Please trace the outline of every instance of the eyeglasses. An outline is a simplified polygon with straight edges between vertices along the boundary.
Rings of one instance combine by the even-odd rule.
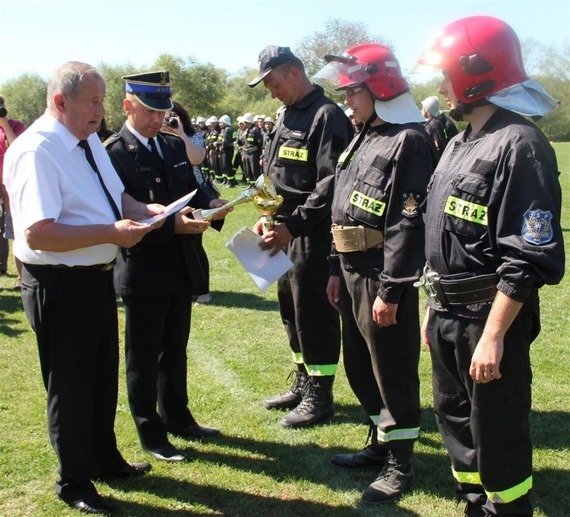
[[[366,89],[366,87],[367,86],[361,85],[354,88],[347,88],[345,91],[345,95],[347,98],[356,95],[360,93]]]

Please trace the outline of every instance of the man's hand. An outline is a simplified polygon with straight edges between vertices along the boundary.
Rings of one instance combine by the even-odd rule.
[[[212,220],[220,220],[226,218],[227,214],[234,210],[232,206],[227,209],[221,210],[213,214]],[[209,208],[220,208],[224,206],[229,201],[222,199],[213,199],[209,204]]]
[[[501,374],[499,369],[504,350],[504,337],[520,310],[523,303],[510,298],[499,290],[494,300],[481,337],[476,347],[472,357],[469,373],[472,379],[478,383],[486,383],[501,378]]]
[[[331,305],[338,311],[340,311],[340,305],[339,307],[340,297],[340,283],[339,276],[331,275],[329,278],[326,290],[328,300]]]
[[[502,338],[496,339],[489,339],[484,332],[476,347],[472,358],[469,372],[472,379],[477,383],[487,383],[501,378],[500,368],[500,364],[503,354],[504,344]]]
[[[263,227],[262,222],[260,219],[254,226],[253,231],[262,237],[262,239],[259,245],[262,250],[272,250],[270,256],[276,255],[280,250],[284,249],[293,238],[287,227],[284,223],[279,223],[274,226],[267,233],[263,233]]]
[[[378,326],[382,327],[386,327],[397,324],[396,316],[398,304],[389,303],[384,301],[380,298],[376,296],[373,306],[372,314],[373,320]]]
[[[123,248],[129,248],[141,241],[144,236],[154,228],[154,225],[143,224],[129,219],[124,219],[114,223],[113,225],[115,229],[115,237],[113,240],[113,244]]]
[[[200,234],[206,231],[209,227],[210,223],[206,221],[199,221],[187,216],[187,215],[194,211],[194,209],[190,207],[185,207],[175,214],[175,220],[174,233],[179,234]]]

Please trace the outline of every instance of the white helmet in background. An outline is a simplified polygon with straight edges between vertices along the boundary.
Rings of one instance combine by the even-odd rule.
[[[242,118],[243,122],[254,124],[254,118],[252,114],[248,112],[249,113],[245,113]]]
[[[230,118],[226,113],[219,118],[219,122],[222,123],[226,124],[227,126],[231,126],[231,120]]]
[[[206,118],[202,116],[198,116],[196,120],[197,123],[202,123],[200,122],[206,123]]]
[[[265,123],[270,123],[274,124],[274,120],[271,117],[267,116],[266,116],[264,120]]]
[[[218,123],[218,118],[216,116],[212,116],[208,119],[210,122],[211,123]]]

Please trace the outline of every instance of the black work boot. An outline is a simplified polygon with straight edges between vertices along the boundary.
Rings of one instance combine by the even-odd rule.
[[[288,428],[298,428],[309,427],[318,423],[324,422],[332,418],[334,414],[333,390],[334,376],[310,376],[303,390],[302,399],[298,406],[280,421],[281,427]]]
[[[364,503],[381,503],[393,500],[409,489],[414,479],[414,472],[411,464],[412,448],[405,450],[389,450],[384,467],[379,474],[375,481],[363,492],[362,499]]]
[[[304,365],[300,365],[297,371],[292,371],[288,378],[288,381],[294,375],[295,379],[290,389],[285,392],[272,396],[265,400],[263,404],[266,409],[290,409],[296,407],[301,402],[303,390],[308,380],[308,376]]]
[[[330,461],[331,464],[338,467],[355,469],[360,468],[372,468],[370,467],[380,468],[384,466],[388,450],[384,447],[380,446],[377,439],[378,431],[376,425],[371,425],[368,438],[371,438],[371,444],[356,453],[339,454],[332,457]]]

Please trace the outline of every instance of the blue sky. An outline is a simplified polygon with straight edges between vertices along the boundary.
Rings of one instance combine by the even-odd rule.
[[[0,32],[3,48],[0,64],[0,83],[26,72],[36,73],[47,80],[53,70],[66,61],[77,60],[97,65],[103,62],[113,65],[129,64],[146,69],[162,52],[181,57],[192,56],[200,62],[213,64],[233,73],[245,66],[256,67],[259,51],[269,44],[295,47],[304,37],[324,28],[326,21],[335,18],[364,23],[371,34],[381,35],[392,43],[404,71],[411,68],[433,30],[457,18],[475,14],[485,14],[502,18],[514,28],[521,40],[532,38],[546,45],[555,45],[562,51],[562,45],[570,41],[570,0],[504,0],[482,1],[460,0],[284,0],[216,0],[212,2],[190,0],[0,0]]]

